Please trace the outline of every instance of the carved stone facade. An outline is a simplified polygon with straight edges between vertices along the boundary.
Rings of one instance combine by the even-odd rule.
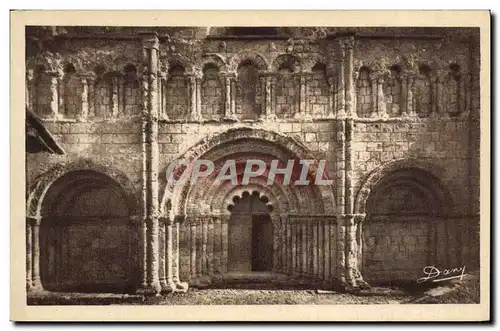
[[[205,284],[232,272],[265,271],[309,278],[320,286],[354,289],[373,283],[415,280],[425,265],[477,267],[479,262],[479,32],[473,29],[383,28],[165,28],[31,27],[27,28],[26,103],[65,149],[66,155],[27,154],[27,289],[63,291],[137,291],[152,293],[186,290],[191,285]],[[334,184],[326,186],[267,185],[268,173],[252,179],[247,186],[234,185],[229,181],[214,185],[215,175],[203,178],[195,185],[174,185],[166,180],[166,168],[176,160],[209,159],[219,166],[229,159],[241,161],[249,158],[285,162],[291,159],[314,159],[308,175],[314,177],[320,160],[326,160],[325,176]]]

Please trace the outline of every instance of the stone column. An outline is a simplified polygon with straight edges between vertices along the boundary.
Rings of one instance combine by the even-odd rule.
[[[466,75],[462,72],[459,77],[459,82],[458,91],[459,89],[458,98],[459,103],[458,107],[459,115],[467,116],[466,101],[465,83],[465,79]]]
[[[328,114],[325,116],[328,118],[334,118],[335,116],[336,111],[335,94],[335,88],[336,88],[335,84],[335,80],[332,76],[328,77],[328,86],[329,90],[328,97]]]
[[[312,259],[312,269],[310,273],[316,278],[319,274],[319,265],[318,238],[318,223],[317,219],[311,219],[310,222],[311,222],[310,226],[312,231],[311,232],[311,240],[312,256],[309,258]]]
[[[202,73],[200,72],[201,73],[197,73],[195,77],[196,81],[196,110],[197,116],[199,121],[203,120],[202,114],[201,109],[202,111],[201,103],[201,99],[202,81],[203,81],[202,77]]]
[[[329,279],[330,279],[330,267],[331,269],[330,262],[331,257],[330,252],[331,237],[330,231],[329,220],[327,217],[323,222],[322,227],[323,225],[323,241],[324,261],[323,278],[325,281]]]
[[[377,81],[378,77],[377,73],[372,73],[370,77],[371,84],[372,100],[372,107],[370,115],[371,118],[375,118],[378,117],[378,102],[377,95],[378,97]]]
[[[207,233],[208,237],[207,242],[208,264],[208,277],[212,277],[214,273],[214,221],[212,217],[208,217],[208,229],[207,227],[208,232]]]
[[[222,257],[221,266],[222,272],[227,272],[228,258],[228,231],[229,215],[223,215],[221,216],[222,240]]]
[[[180,269],[180,249],[179,245],[180,231],[180,224],[178,220],[174,220],[172,224],[172,244],[173,248],[172,265],[172,280],[174,284],[176,292],[181,292],[185,293],[188,289],[188,285],[186,282],[182,282],[179,275]]]
[[[307,111],[307,73],[303,72],[298,73],[299,89],[299,110],[295,115],[294,117],[298,119],[306,119],[310,116],[309,115]]]
[[[190,236],[190,241],[191,253],[190,257],[191,273],[191,277],[196,279],[197,275],[197,247],[196,243],[197,233],[196,223],[194,219],[189,219],[190,227],[191,231]]]
[[[260,79],[261,77],[262,93],[262,101],[263,99],[262,106],[261,119],[266,120],[272,120],[275,118],[273,112],[273,106],[272,104],[273,100],[272,96],[273,92],[273,85],[274,77],[269,73],[262,73]]]
[[[197,216],[196,221],[197,228],[196,239],[197,253],[196,268],[197,272],[196,277],[198,281],[198,282],[202,280],[204,270],[203,265],[204,254],[203,247],[203,219]]]
[[[410,117],[415,117],[416,113],[414,107],[414,95],[416,95],[415,90],[415,78],[414,73],[410,73],[407,78],[407,95],[406,102],[407,106],[406,107],[407,115]]]
[[[285,269],[288,275],[292,274],[293,270],[292,259],[292,246],[293,238],[292,240],[291,220],[289,216],[286,219],[286,269]]]
[[[113,76],[111,79],[111,92],[112,90],[111,97],[111,117],[113,118],[117,118],[119,114],[119,81],[117,76]],[[152,74],[155,76],[154,80],[156,84],[156,74]],[[155,87],[154,89],[157,94],[157,90]]]
[[[145,86],[148,89],[142,93],[146,98],[144,104],[147,108],[143,110],[144,148],[144,155],[145,159],[143,163],[145,170],[144,174],[145,186],[145,220],[147,227],[146,245],[147,247],[147,276],[146,287],[139,290],[146,294],[158,294],[161,290],[159,279],[159,225],[158,172],[159,159],[158,144],[158,102],[157,79],[158,53],[159,41],[156,33],[148,33],[143,35],[142,41],[143,45],[144,65],[145,69],[144,76],[148,77]]]
[[[224,120],[232,121],[236,120],[235,110],[233,101],[233,97],[234,97],[232,92],[233,88],[233,84],[235,77],[235,73],[221,73],[221,79],[224,90]]]
[[[39,232],[40,224],[40,219],[34,218],[28,218],[28,223],[31,227],[31,233],[32,237],[31,241],[32,245],[32,254],[31,259],[32,265],[31,264],[32,271],[31,269],[32,284],[31,291],[38,291],[43,290],[40,275],[40,236]]]
[[[437,114],[441,117],[446,117],[448,116],[447,109],[444,98],[444,83],[446,75],[446,71],[442,70],[439,70],[438,73],[436,81],[436,86],[437,96],[436,94],[437,101]]]
[[[188,86],[190,101],[190,119],[193,121],[200,121],[201,119],[200,112],[202,108],[198,109],[199,102],[198,97],[202,95],[198,93],[198,83],[201,78],[200,73],[193,73],[186,76],[188,82]]]
[[[307,231],[308,223],[308,219],[301,219],[301,233],[302,249],[301,274],[305,276],[308,272],[308,240]]]
[[[88,78],[87,76],[88,90],[88,117],[94,117],[95,115],[95,102],[96,98],[95,93],[95,77],[93,76],[89,76]]]
[[[407,103],[408,97],[408,77],[407,73],[403,73],[401,77],[401,84],[400,97],[402,102],[401,103],[401,117],[407,117],[408,115],[408,101]]]
[[[66,117],[70,114],[67,114],[66,100],[65,93],[65,87],[68,81],[71,77],[71,75],[63,72],[62,73],[58,73],[57,78],[58,107],[59,117]]]
[[[33,70],[28,69],[27,71],[26,69],[26,76],[25,97],[25,107],[28,109],[33,112],[35,111],[33,104],[33,97],[35,96],[36,90],[35,92],[34,81],[34,74]]]
[[[342,117],[346,115],[345,106],[345,50],[345,46],[343,42],[339,42],[339,51],[340,49],[339,55],[340,59],[339,64],[339,69],[338,82],[337,91],[338,107],[337,116]]]
[[[293,275],[297,274],[297,225],[297,221],[296,217],[292,217],[294,218],[290,218],[291,236],[291,269]]]
[[[86,77],[81,77],[81,84],[82,88],[81,97],[81,110],[79,116],[80,120],[84,120],[88,117],[89,113],[89,104],[88,100],[89,90],[88,78]]]
[[[167,292],[167,285],[166,281],[167,277],[167,273],[166,260],[168,259],[168,255],[166,253],[166,227],[167,219],[164,217],[160,217],[159,220],[159,280],[161,288],[161,292]]]
[[[279,231],[279,217],[272,217],[273,235],[273,265],[272,269],[275,273],[276,272],[280,269],[279,256],[279,242],[281,238]]]
[[[28,218],[26,221],[26,290],[29,291],[31,290],[33,286],[32,281],[32,248],[33,250],[32,241],[32,227]]]
[[[221,220],[219,216],[215,216],[213,217],[214,229],[214,272],[216,275],[220,275],[222,271],[221,265],[222,255],[222,239],[221,224]]]
[[[386,107],[385,97],[384,93],[383,88],[385,81],[385,77],[382,75],[378,75],[377,80],[377,113],[379,118],[384,118],[382,119],[388,118],[388,115]]]
[[[58,92],[59,79],[60,75],[56,72],[51,72],[53,73],[48,73],[50,76],[50,111],[49,118],[54,119],[58,119],[60,118],[59,109],[59,90]]]
[[[350,37],[345,40],[346,55],[345,66],[345,70],[346,82],[345,80],[346,88],[346,112],[347,116],[356,117],[356,113],[354,105],[355,99],[354,75],[354,45],[355,41],[354,37]]]
[[[437,115],[438,106],[437,91],[437,84],[436,79],[437,81],[437,76],[434,72],[430,77],[429,81],[430,85],[431,93],[431,99],[430,112],[429,117],[435,118]]]

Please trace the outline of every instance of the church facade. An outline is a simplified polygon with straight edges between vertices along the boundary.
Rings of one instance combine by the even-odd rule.
[[[26,286],[29,294],[37,291],[166,293],[223,280],[225,276],[265,273],[306,279],[320,287],[353,290],[375,284],[417,281],[425,266],[478,268],[479,262],[479,30],[463,28],[311,28],[275,27],[222,28],[176,27],[135,28],[101,27],[28,27],[26,31],[26,108],[35,114],[66,153],[26,153]],[[250,179],[248,183],[216,182],[216,172],[191,183],[176,186],[166,173],[172,162],[206,160],[218,167],[234,159],[238,176],[242,176],[248,159],[278,163],[283,169],[289,160],[311,160],[307,178],[314,178],[322,161],[328,185],[285,185],[276,180],[269,183],[269,170]]]

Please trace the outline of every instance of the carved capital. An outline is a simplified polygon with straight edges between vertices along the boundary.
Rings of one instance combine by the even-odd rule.
[[[38,217],[33,217],[27,216],[26,219],[26,224],[29,226],[38,226],[40,223],[41,219]]]
[[[159,43],[158,34],[155,32],[146,32],[141,34],[141,38],[142,46],[145,49],[154,49],[158,50],[159,48]]]

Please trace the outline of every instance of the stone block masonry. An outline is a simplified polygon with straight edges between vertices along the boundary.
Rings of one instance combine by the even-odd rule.
[[[466,264],[470,269],[478,265],[479,137],[479,30],[460,28],[433,29],[432,36],[422,29],[391,28],[381,29],[359,28],[357,32],[336,30],[324,37],[309,33],[309,28],[290,28],[264,39],[233,34],[231,28],[190,28],[113,28],[31,27],[27,30],[26,105],[37,115],[66,151],[66,155],[27,154],[27,293],[44,288],[50,290],[138,291],[148,294],[174,292],[220,280],[226,276],[264,271],[302,277],[324,287],[347,290],[395,281],[416,281],[427,264],[451,269]],[[206,159],[221,167],[229,160],[237,160],[236,173],[241,177],[246,159],[257,159],[265,162],[313,159],[308,176],[315,179],[320,160],[325,160],[325,176],[332,185],[268,185],[268,171],[250,180],[247,185],[232,185],[230,181],[217,183],[215,174],[203,178],[194,185],[175,186],[166,178],[166,170],[173,161]],[[83,274],[73,272],[85,266]]]

